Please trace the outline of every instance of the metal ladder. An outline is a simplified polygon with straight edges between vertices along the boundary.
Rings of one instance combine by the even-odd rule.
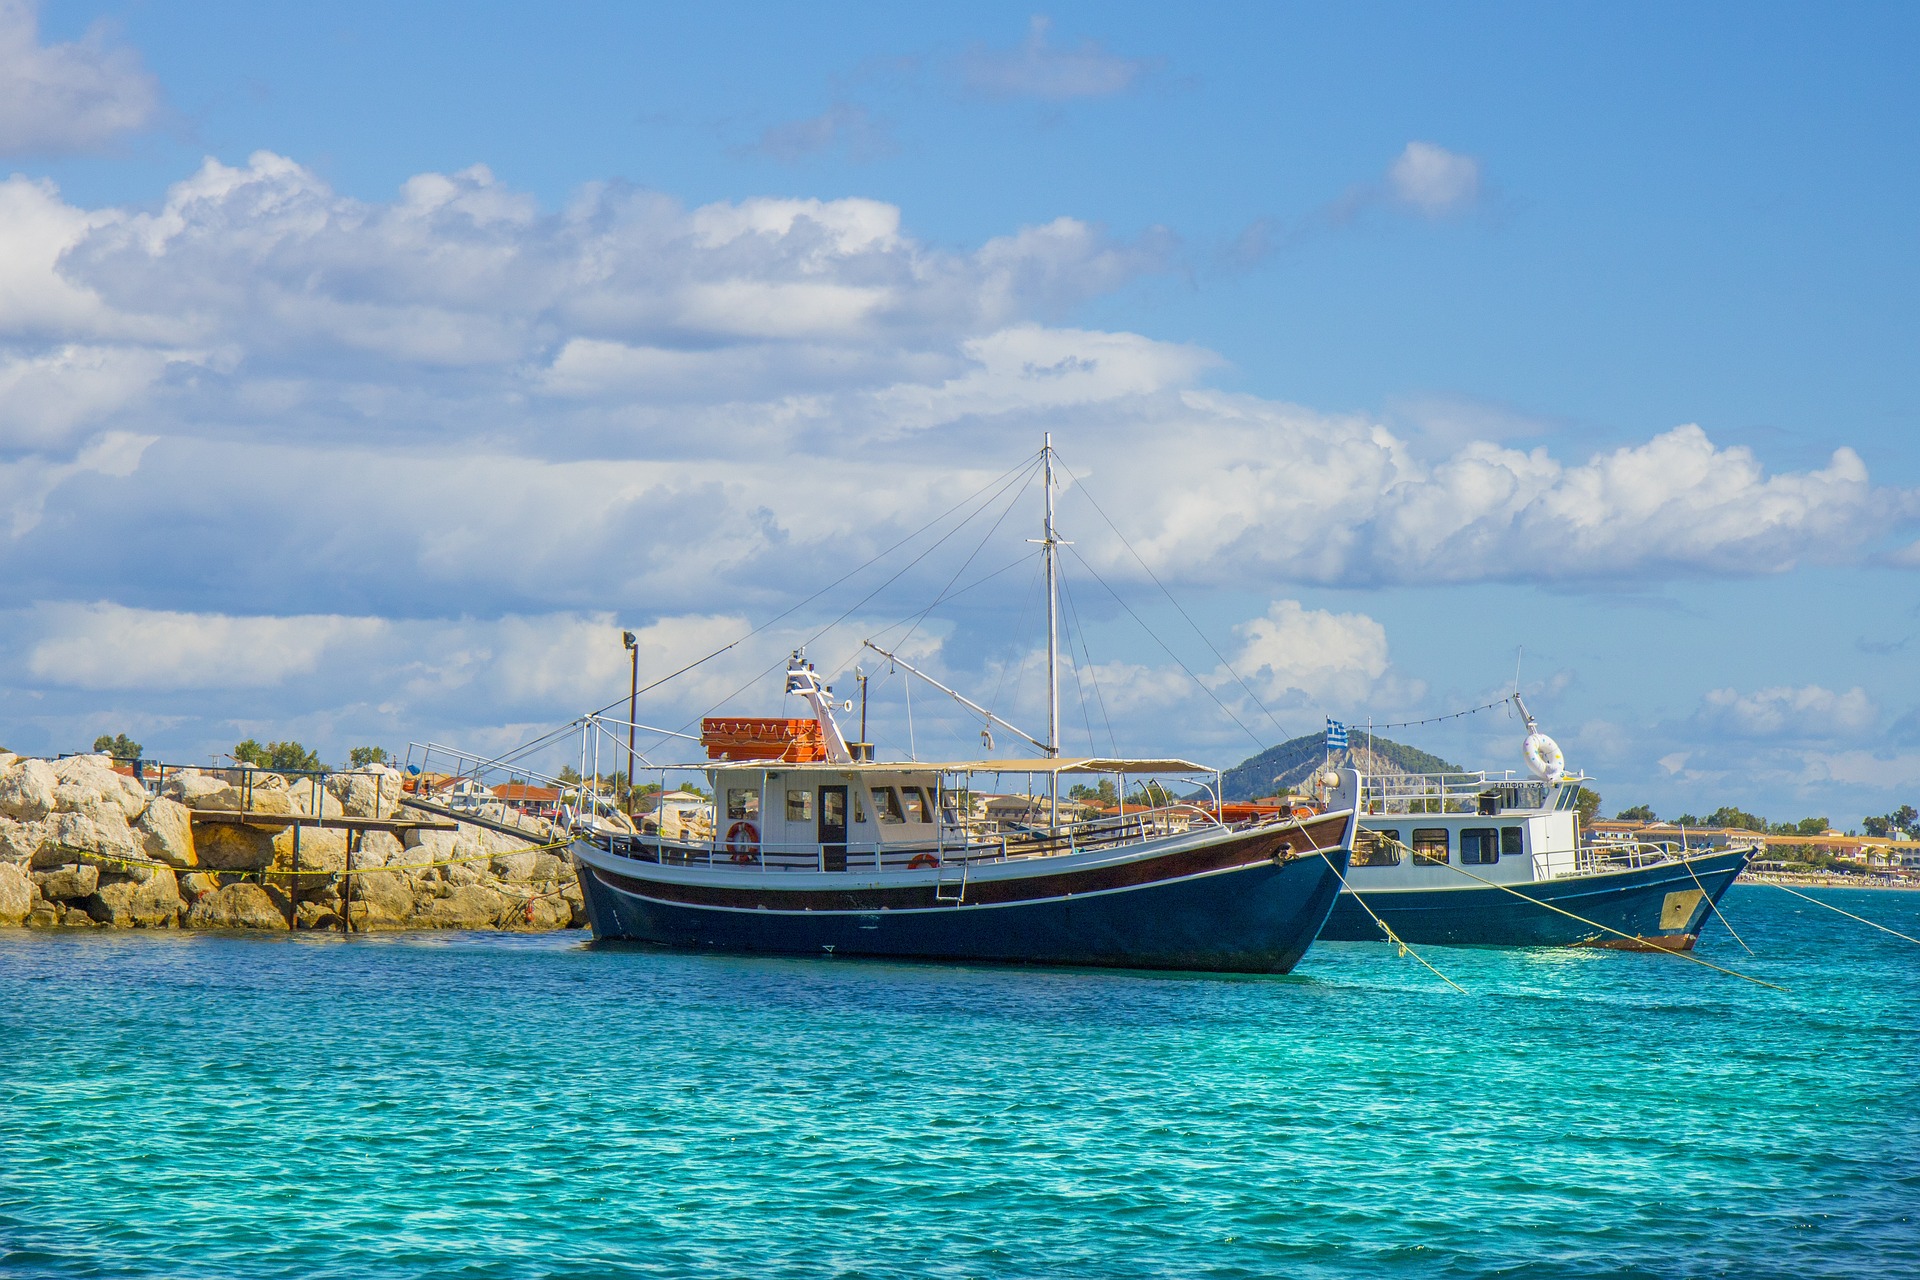
[[[958,881],[950,881],[947,877],[947,869],[950,864],[943,859],[938,866],[936,875],[935,896],[937,902],[957,904],[963,904],[970,863],[963,858],[959,863],[960,875]],[[946,891],[950,885],[955,892],[949,896]]]

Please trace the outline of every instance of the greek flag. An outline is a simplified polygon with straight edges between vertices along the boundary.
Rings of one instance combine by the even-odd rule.
[[[1328,750],[1345,750],[1348,746],[1348,726],[1328,717],[1326,731],[1326,745]]]

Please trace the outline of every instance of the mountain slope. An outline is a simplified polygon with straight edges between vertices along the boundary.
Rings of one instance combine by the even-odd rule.
[[[1287,741],[1257,755],[1226,771],[1223,776],[1223,800],[1244,801],[1272,795],[1290,788],[1304,788],[1326,757],[1324,733],[1316,733]],[[1353,762],[1364,771],[1375,774],[1461,772],[1460,767],[1427,752],[1377,736],[1371,739],[1371,752],[1367,751],[1368,739],[1356,732],[1351,739]]]

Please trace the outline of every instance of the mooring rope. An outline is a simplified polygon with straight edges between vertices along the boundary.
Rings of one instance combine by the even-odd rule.
[[[1523,893],[1513,887],[1490,880],[1449,861],[1439,864],[1488,886],[1496,888],[1575,921],[1653,950],[1765,987],[1788,994],[1788,989],[1755,977],[1714,964],[1688,952],[1647,945],[1643,939],[1581,916],[1550,903]],[[1400,841],[1387,838],[1388,842],[1410,852],[1411,848]]]
[[[1399,955],[1404,956],[1410,955],[1431,972],[1463,995],[1470,995],[1466,990],[1442,973],[1396,934],[1394,930],[1374,912],[1358,892],[1354,890],[1336,866],[1336,873],[1344,889],[1353,895],[1354,899],[1382,930],[1390,942],[1396,946]]]
[[[1681,827],[1682,837],[1682,852],[1680,860],[1687,868],[1697,887],[1706,898],[1713,913],[1750,957],[1755,957],[1755,953],[1728,921],[1714,899],[1713,895],[1708,894],[1691,865],[1691,860],[1685,856],[1685,829]]]
[[[1799,892],[1779,883],[1770,881],[1761,881],[1763,883],[1830,910],[1881,931],[1919,946],[1920,940],[1905,934],[1878,924],[1833,905]]]

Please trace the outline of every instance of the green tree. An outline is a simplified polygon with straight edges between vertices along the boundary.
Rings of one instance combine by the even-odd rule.
[[[1732,806],[1722,806],[1702,820],[1702,825],[1716,827],[1741,829],[1764,833],[1768,831],[1768,825],[1765,819]]]
[[[1684,813],[1674,820],[1675,824],[1682,827],[1697,827],[1705,825],[1699,817],[1690,813]]]
[[[1651,806],[1646,804],[1640,804],[1622,810],[1616,815],[1616,819],[1626,821],[1651,822],[1657,821],[1655,813]]]
[[[1078,783],[1069,789],[1068,798],[1075,801],[1088,802],[1110,807],[1117,803],[1117,790],[1113,779],[1101,778],[1096,787]]]
[[[1135,789],[1127,798],[1128,805],[1147,807],[1161,807],[1175,803],[1177,798],[1169,789],[1158,783],[1147,783]]]
[[[582,781],[580,773],[569,765],[561,768],[557,776],[560,782],[569,785],[577,784]]]
[[[1602,803],[1600,794],[1582,786],[1577,792],[1576,803],[1580,823],[1584,825],[1591,822],[1596,815]]]
[[[275,771],[323,771],[325,767],[316,754],[296,741],[272,741],[263,746],[254,739],[249,738],[236,745],[231,754],[235,760]]]
[[[1915,833],[1920,824],[1920,814],[1913,806],[1904,804],[1888,815],[1890,826],[1897,827],[1910,833]]]
[[[349,767],[358,769],[372,764],[391,764],[391,757],[385,748],[376,746],[351,747],[349,754]]]
[[[101,735],[93,741],[93,752],[100,754],[105,754],[119,760],[136,760],[141,758],[143,749],[141,744],[132,740],[124,732],[113,736]]]
[[[1863,820],[1863,826],[1867,835],[1884,839],[1890,835],[1890,822],[1887,816],[1869,816]]]

